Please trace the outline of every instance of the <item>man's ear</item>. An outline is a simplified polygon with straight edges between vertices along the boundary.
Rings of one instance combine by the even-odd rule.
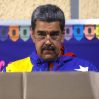
[[[65,36],[65,31],[62,32],[61,41],[63,44]]]
[[[30,34],[33,41],[34,43],[35,41],[34,32],[31,26],[30,30]]]

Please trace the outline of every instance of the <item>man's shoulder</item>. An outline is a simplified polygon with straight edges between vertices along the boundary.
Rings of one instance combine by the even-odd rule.
[[[65,65],[67,64],[69,69],[71,70],[80,71],[97,71],[96,66],[95,66],[90,62],[87,60],[79,58],[74,54],[72,53],[68,53],[64,55],[67,56],[72,57],[70,58],[69,59],[69,60],[65,62],[64,66]],[[67,63],[68,61],[68,65]],[[66,57],[65,56],[65,58],[66,58]]]
[[[79,67],[79,69],[75,69],[78,71],[82,69],[83,70],[87,70],[88,68],[88,71],[97,71],[97,69],[95,65],[91,62],[87,60],[76,57],[74,58],[74,62],[76,62],[76,63]]]
[[[30,57],[28,57],[18,60],[15,61],[9,64],[8,65],[6,68],[6,72],[30,72],[32,69],[32,64],[30,60]]]

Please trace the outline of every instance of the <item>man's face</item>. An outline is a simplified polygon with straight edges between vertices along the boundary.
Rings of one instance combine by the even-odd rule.
[[[56,58],[60,56],[61,52],[60,50],[61,48],[61,44],[63,43],[64,39],[64,34],[62,32],[64,31],[61,31],[60,27],[60,23],[59,21],[51,22],[40,21],[36,21],[36,25],[34,30],[30,31],[32,32],[32,37],[33,41],[35,44],[36,50],[38,55],[42,58],[47,61],[51,61],[56,59]]]

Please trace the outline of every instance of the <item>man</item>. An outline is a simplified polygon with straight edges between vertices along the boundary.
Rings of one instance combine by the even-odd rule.
[[[62,48],[64,47],[62,47],[64,40],[64,35],[65,19],[63,11],[58,7],[56,5],[52,5],[48,4],[49,5],[44,5],[37,7],[34,11],[32,15],[31,24],[31,36],[35,45],[36,50],[28,57],[17,61],[13,62],[6,67],[3,71],[8,72],[29,72],[46,71],[85,71],[97,71],[95,66],[94,66],[88,62],[77,58],[73,53],[68,53],[64,54],[63,52],[64,52]]]

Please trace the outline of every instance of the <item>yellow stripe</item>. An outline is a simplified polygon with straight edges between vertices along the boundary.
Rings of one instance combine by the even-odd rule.
[[[31,72],[32,71],[33,65],[30,60],[30,57],[29,57],[19,60],[16,61],[11,63],[12,64],[8,64],[8,66],[6,68],[6,72]]]

